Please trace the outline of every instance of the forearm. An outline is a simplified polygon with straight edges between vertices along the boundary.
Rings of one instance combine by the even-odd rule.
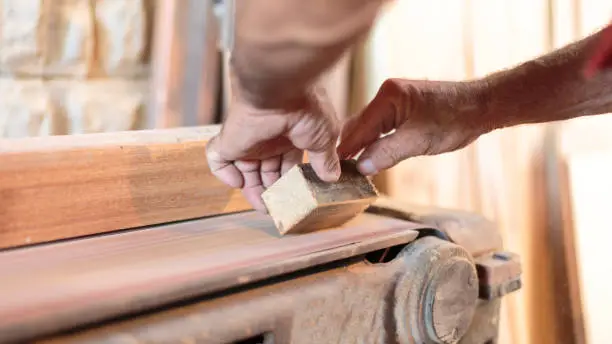
[[[292,97],[300,95],[324,70],[332,66],[350,46],[366,33],[371,26],[384,0],[237,0],[234,45],[231,59],[233,82],[239,84],[239,91],[254,105],[262,107],[273,107]]]
[[[612,73],[608,70],[590,78],[585,78],[584,73],[585,64],[592,55],[594,45],[600,37],[601,31],[582,40],[551,53],[525,63],[509,70],[496,73],[484,79],[487,91],[488,105],[487,115],[496,128],[533,123],[540,123],[568,119],[582,116],[602,114],[612,112]]]

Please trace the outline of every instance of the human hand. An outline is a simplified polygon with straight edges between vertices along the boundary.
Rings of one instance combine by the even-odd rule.
[[[340,175],[340,167],[336,147],[340,126],[333,109],[323,89],[308,92],[281,106],[268,109],[257,108],[237,94],[230,109],[227,119],[222,128],[221,132],[207,144],[207,157],[210,169],[214,175],[229,186],[242,189],[243,194],[256,210],[266,212],[261,196],[262,192],[293,166],[302,162],[304,151],[308,152],[308,158],[319,178],[331,182],[337,181]]]
[[[338,152],[341,159],[354,157],[365,148],[358,160],[358,168],[363,175],[373,175],[396,164],[405,159],[421,155],[433,155],[453,151],[464,147],[486,132],[492,131],[493,127],[487,117],[485,83],[480,81],[466,82],[417,81],[401,79],[388,79],[383,83],[375,97],[359,115],[350,118],[343,126]],[[380,137],[394,130],[390,135]]]

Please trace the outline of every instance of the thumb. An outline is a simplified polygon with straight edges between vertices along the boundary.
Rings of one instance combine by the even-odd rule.
[[[385,169],[391,168],[403,160],[410,157],[419,155],[422,150],[422,146],[418,145],[409,145],[405,138],[406,133],[397,132],[381,138],[366,149],[359,158],[356,166],[361,174],[369,176],[374,175]]]
[[[357,115],[350,118],[344,123],[341,134],[341,142],[337,150],[341,158],[344,159],[357,155],[361,150],[369,146],[377,140],[381,134],[387,133],[396,128],[403,123],[406,104],[404,104],[401,89],[396,80],[390,79],[383,83],[373,100]]]
[[[340,128],[334,109],[326,95],[324,89],[318,89],[316,93],[311,94],[306,108],[307,112],[298,112],[294,114],[293,119],[289,125],[288,137],[292,142],[296,148],[304,150],[307,152],[310,163],[318,177],[325,182],[335,182],[339,179],[341,172],[339,157],[336,149]]]
[[[206,146],[206,157],[210,171],[215,176],[224,183],[234,188],[242,188],[244,184],[244,179],[241,173],[231,160],[229,161],[223,158],[220,152],[220,139],[218,135],[210,140]]]
[[[341,173],[339,158],[334,145],[330,145],[323,150],[317,151],[307,151],[308,155],[309,161],[318,177],[322,180],[328,182],[337,182]]]

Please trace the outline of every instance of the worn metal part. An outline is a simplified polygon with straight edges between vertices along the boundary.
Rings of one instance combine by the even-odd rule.
[[[343,228],[279,238],[269,217],[251,213],[229,215],[135,231],[0,253],[0,280],[9,282],[0,286],[0,342],[83,343],[234,343],[299,344],[303,343],[492,344],[497,342],[501,296],[515,289],[513,278],[520,275],[520,264],[516,256],[502,251],[495,229],[489,222],[473,214],[413,208],[408,211],[402,204],[378,205],[369,211],[379,214],[363,214]],[[483,285],[497,288],[483,299]]]
[[[440,238],[444,238],[466,249],[475,259],[478,277],[478,292],[479,300],[468,331],[461,339],[459,343],[464,344],[496,344],[500,312],[500,298],[521,288],[521,266],[517,255],[503,250],[501,235],[493,223],[482,216],[468,212],[442,208],[422,206],[401,202],[385,197],[380,197],[366,212],[417,222],[435,228],[422,230],[422,235],[435,235]]]
[[[479,297],[486,300],[490,300],[504,296],[519,289],[522,285],[521,276],[522,271],[518,255],[510,252],[504,252],[502,251],[487,255],[479,258],[476,263],[476,267],[479,279]]]
[[[474,213],[464,211],[426,206],[415,205],[397,201],[386,197],[379,197],[366,212],[393,217],[426,225],[441,231],[451,241],[465,248],[471,255],[476,256],[496,251],[502,249],[502,241],[501,236],[494,223],[482,216]]]
[[[455,343],[465,335],[471,322],[475,309],[478,296],[478,281],[472,258],[465,249],[449,242],[432,237],[425,237],[408,246],[402,254],[409,259],[406,263],[406,269],[398,281],[394,294],[395,302],[394,311],[399,343],[404,344]]]

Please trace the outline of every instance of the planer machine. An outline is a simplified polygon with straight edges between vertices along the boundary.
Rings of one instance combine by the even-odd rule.
[[[280,235],[271,217],[251,211],[238,192],[221,185],[209,172],[204,156],[206,141],[219,130],[216,126],[22,139],[0,142],[0,336],[0,343],[196,343],[229,344],[391,343],[414,344],[428,343],[496,344],[502,297],[521,288],[521,267],[517,255],[504,251],[499,233],[491,222],[473,213],[404,204],[381,196],[364,211],[340,226],[308,233]]]

